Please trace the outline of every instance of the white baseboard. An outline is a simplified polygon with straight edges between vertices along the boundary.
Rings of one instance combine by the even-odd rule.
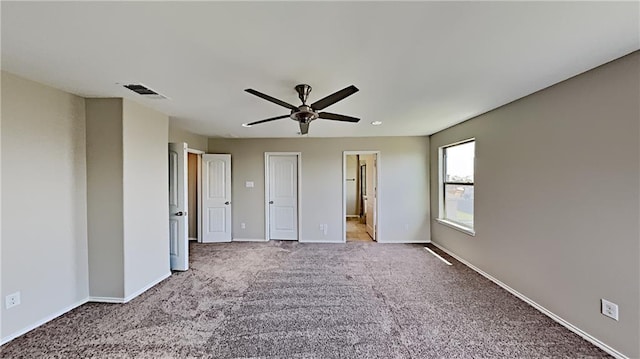
[[[326,239],[328,240],[300,240],[297,242],[302,243],[329,243],[342,244],[346,243],[341,239],[335,240],[330,240]]]
[[[130,295],[126,297],[106,297],[90,296],[88,299],[89,302],[110,303],[118,303],[122,304],[130,301],[141,294],[158,284],[170,276],[172,276],[170,272],[153,281],[139,290]]]
[[[267,240],[263,238],[233,238],[232,241],[235,242],[267,242]]]
[[[124,303],[126,303],[130,301],[145,292],[161,282],[171,276],[171,272],[168,272],[155,280],[151,282],[137,291],[128,296],[124,298]]]
[[[32,324],[5,337],[0,340],[0,345],[3,345],[18,337],[23,335],[32,330],[72,310],[86,303],[87,303],[88,299],[86,298],[66,307]]]
[[[358,218],[361,216],[355,215],[346,215],[347,218]]]
[[[116,297],[104,297],[90,296],[84,299],[62,309],[26,327],[0,339],[0,345],[3,345],[16,338],[72,310],[88,302],[115,303],[127,303],[144,292],[156,285],[171,275],[171,273],[169,272],[132,294],[124,298]]]
[[[376,241],[381,244],[425,244],[430,243],[430,240],[423,240],[403,241],[378,241],[380,240]]]
[[[124,298],[122,297],[107,297],[91,296],[88,298],[88,302],[107,303],[124,303]]]
[[[595,345],[616,358],[621,359],[629,359],[628,357],[608,345],[584,331],[547,309],[521,293],[470,263],[447,249],[436,243],[431,243],[460,262],[496,284],[525,302],[563,326]]]
[[[189,241],[197,241],[198,239],[193,237],[189,237]]]

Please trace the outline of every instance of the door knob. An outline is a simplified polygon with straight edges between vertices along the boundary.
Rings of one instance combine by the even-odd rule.
[[[275,202],[273,201],[269,201],[269,204],[273,204]]]
[[[227,201],[223,204],[228,205],[231,203],[228,201]]]
[[[186,216],[187,213],[185,212],[180,211],[174,214],[177,216]]]

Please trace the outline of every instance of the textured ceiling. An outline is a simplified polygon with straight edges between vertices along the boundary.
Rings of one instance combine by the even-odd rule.
[[[38,2],[2,2],[2,69],[86,97],[127,97],[170,115],[174,126],[208,136],[235,137],[294,137],[298,131],[297,123],[286,119],[244,129],[241,124],[288,113],[288,110],[243,92],[250,87],[293,104],[300,104],[293,87],[301,82],[312,85],[311,102],[352,84],[361,91],[325,110],[363,118],[358,125],[318,120],[312,123],[309,137],[428,135],[639,49],[639,2],[303,2]],[[165,100],[144,99],[116,84],[140,82],[169,97]],[[371,126],[371,121],[383,121],[382,126]]]

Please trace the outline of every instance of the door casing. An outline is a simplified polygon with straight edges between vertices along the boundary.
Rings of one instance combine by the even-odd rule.
[[[265,195],[264,199],[265,211],[265,241],[270,241],[270,209],[269,200],[270,178],[270,157],[278,155],[283,156],[287,155],[289,156],[297,156],[297,184],[298,188],[297,195],[297,241],[302,242],[301,231],[302,216],[301,205],[302,182],[301,181],[301,152],[265,152]]]
[[[385,242],[381,239],[379,228],[380,218],[381,189],[381,151],[377,150],[364,150],[362,151],[343,151],[343,172],[342,191],[343,191],[342,210],[343,242],[346,243],[346,209],[347,189],[346,185],[347,173],[347,156],[352,155],[375,155],[376,166],[375,167],[376,188],[375,193],[376,198],[375,209],[375,233],[376,241],[380,243]]]

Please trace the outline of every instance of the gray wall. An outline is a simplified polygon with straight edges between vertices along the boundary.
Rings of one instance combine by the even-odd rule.
[[[121,300],[127,298],[163,278],[169,274],[168,208],[168,172],[167,155],[168,117],[128,100],[118,99],[87,99],[88,191],[90,294],[93,300]]]
[[[125,99],[123,106],[123,161],[124,231],[124,243],[125,297],[129,296],[169,275],[168,198],[168,150],[167,146],[168,130],[168,117],[131,101]]]
[[[117,99],[85,99],[2,71],[1,149],[2,195],[1,289],[0,298],[17,291],[21,292],[21,304],[8,310],[0,304],[1,321],[0,336],[3,342],[86,302],[90,296],[123,299],[139,293],[169,275],[167,173],[168,117],[127,100]]]
[[[86,99],[87,133],[87,178],[88,188],[87,193],[88,223],[89,273],[90,296],[95,297],[124,297],[124,244],[122,238],[124,232],[123,223],[123,189],[122,185],[123,171],[122,163],[123,155],[123,124],[122,120],[123,100],[116,98],[110,99]]]
[[[476,138],[475,238],[432,221],[432,240],[456,254],[588,333],[631,358],[640,357],[639,338],[640,302],[639,179],[640,54],[636,52],[628,56],[431,136],[431,162],[432,220],[438,215],[437,156],[439,146],[472,137]],[[617,303],[620,309],[620,321],[616,322],[600,314],[601,297]]]
[[[88,292],[86,192],[85,168],[85,99],[3,72],[1,76],[2,96],[1,101],[2,213],[1,294],[1,337],[6,338],[47,318],[53,314],[65,311],[86,299]],[[4,297],[17,291],[21,292],[21,305],[5,310]]]
[[[200,135],[195,134],[190,132],[176,127],[169,123],[169,142],[174,142],[176,143],[183,142],[188,144],[188,148],[202,151],[206,152],[208,148],[208,137]]]
[[[233,237],[239,239],[264,239],[264,152],[302,152],[302,205],[301,209],[302,223],[302,241],[341,242],[343,237],[342,229],[344,220],[342,214],[343,150],[380,150],[381,154],[379,167],[382,172],[380,190],[379,237],[386,242],[425,242],[430,240],[429,205],[429,141],[428,137],[378,137],[374,138],[310,138],[288,139],[209,139],[209,153],[228,153],[232,154]],[[326,237],[319,229],[319,224],[329,224]],[[255,188],[245,188],[245,181],[254,181]],[[246,230],[239,227],[242,222],[246,223]]]

